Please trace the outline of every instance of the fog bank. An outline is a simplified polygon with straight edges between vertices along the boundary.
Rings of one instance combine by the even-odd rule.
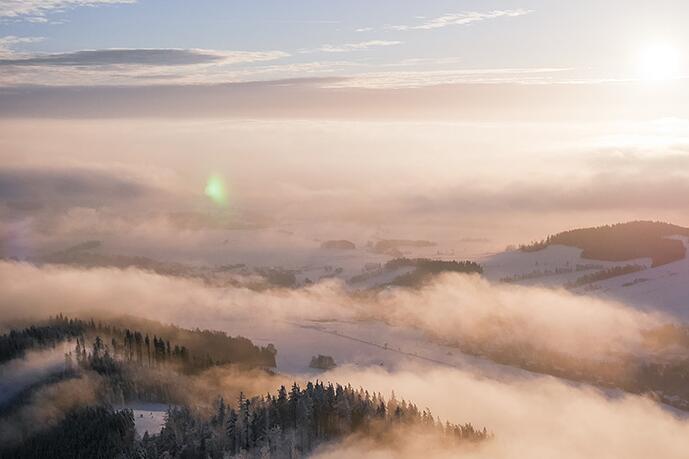
[[[436,450],[423,438],[407,436],[392,444],[361,442],[347,442],[322,452],[318,457],[339,458],[356,456],[382,458],[411,458],[430,453],[435,457],[462,457],[482,459],[524,458],[603,459],[615,458],[644,459],[649,457],[684,458],[689,447],[689,422],[685,416],[679,417],[649,400],[637,396],[603,392],[586,385],[573,386],[551,377],[536,377],[522,380],[511,377],[503,380],[484,379],[463,371],[443,368],[412,368],[392,373],[376,368],[364,369],[340,368],[325,375],[326,379],[349,381],[354,385],[387,394],[394,390],[396,397],[414,401],[420,409],[428,406],[434,415],[451,422],[470,422],[475,426],[485,426],[495,434],[495,438],[477,447],[453,451]]]

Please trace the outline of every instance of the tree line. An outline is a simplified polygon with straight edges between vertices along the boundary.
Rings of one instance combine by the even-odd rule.
[[[483,274],[483,269],[481,265],[472,261],[457,261],[453,260],[449,261],[423,258],[396,258],[385,263],[385,270],[392,270],[405,267],[410,267],[415,268],[413,271],[396,277],[389,285],[405,287],[418,287],[426,282],[435,275],[448,272],[475,274]]]
[[[20,445],[0,447],[0,457],[31,458],[45,457],[60,458],[179,458],[217,459],[229,457],[254,458],[304,458],[317,447],[356,434],[383,442],[394,438],[396,431],[404,435],[410,432],[430,434],[441,445],[451,447],[466,443],[471,444],[491,438],[492,434],[485,429],[478,429],[469,424],[441,423],[428,409],[420,410],[415,404],[396,399],[394,393],[387,402],[381,395],[360,389],[316,381],[301,388],[295,382],[289,391],[282,385],[275,394],[248,398],[241,394],[232,406],[219,397],[212,415],[201,415],[194,407],[184,406],[169,407],[161,432],[137,437],[132,410],[116,410],[107,404],[76,408],[56,425],[37,434]]]
[[[114,357],[141,365],[156,366],[170,362],[182,363],[189,370],[208,368],[209,366],[228,364],[241,364],[251,367],[275,367],[276,363],[275,359],[277,351],[271,343],[265,347],[256,346],[248,339],[241,337],[231,337],[222,332],[203,330],[187,330],[146,321],[141,321],[141,325],[148,326],[161,334],[154,334],[114,324],[71,318],[59,314],[40,325],[34,325],[21,329],[13,329],[0,337],[0,363],[23,356],[27,350],[53,348],[63,341],[71,341],[76,339],[78,348],[75,352],[75,358],[80,358],[86,351],[86,338],[108,339],[111,347],[109,351]],[[177,337],[178,342],[170,342]]]
[[[551,235],[543,240],[520,246],[520,250],[526,252],[533,252],[541,250],[551,245],[563,245],[582,249],[582,257],[595,260],[616,261],[625,261],[640,258],[650,257],[654,267],[683,259],[687,251],[682,241],[667,238],[671,236],[689,236],[689,228],[682,227],[662,222],[640,221],[631,222],[588,228],[575,229]]]

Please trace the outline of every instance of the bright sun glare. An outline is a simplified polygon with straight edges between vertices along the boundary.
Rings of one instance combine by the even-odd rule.
[[[671,44],[662,42],[648,44],[640,49],[637,62],[639,75],[642,79],[658,81],[659,80],[666,80],[678,77],[680,62],[680,53],[678,49]]]

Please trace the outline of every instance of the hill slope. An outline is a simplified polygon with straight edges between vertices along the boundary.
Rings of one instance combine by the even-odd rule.
[[[544,240],[520,247],[521,251],[528,252],[537,251],[552,245],[561,245],[579,248],[583,250],[582,257],[587,259],[607,261],[624,261],[648,257],[652,258],[652,266],[659,266],[683,259],[686,253],[684,245],[681,241],[667,238],[671,236],[689,236],[689,229],[679,226],[661,222],[641,221],[632,222],[589,228],[576,229],[549,236]]]

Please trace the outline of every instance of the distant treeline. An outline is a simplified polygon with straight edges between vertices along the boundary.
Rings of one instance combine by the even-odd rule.
[[[652,258],[653,267],[684,259],[686,250],[682,241],[666,238],[673,235],[689,236],[689,228],[682,227],[662,222],[640,221],[633,222],[571,230],[549,236],[543,240],[520,246],[520,250],[527,252],[539,251],[551,245],[563,245],[583,249],[582,257],[595,260],[614,261],[625,261],[640,258]]]
[[[108,345],[97,335],[91,344],[84,343],[78,337],[74,351],[65,354],[65,370],[62,378],[78,377],[94,372],[103,377],[102,382],[97,388],[97,399],[103,403],[121,404],[139,401],[172,404],[178,404],[188,402],[188,393],[192,379],[185,377],[221,364],[210,359],[191,361],[183,348],[176,347],[168,353],[164,340],[157,340],[157,349],[152,353],[149,361],[128,360],[125,355],[113,353],[111,346]]]
[[[534,270],[526,273],[516,274],[500,278],[500,282],[508,283],[531,279],[535,279],[545,277],[572,273],[574,272],[587,271],[595,269],[598,270],[603,270],[604,266],[599,264],[577,264],[573,267],[570,267],[568,262],[566,267],[557,267],[553,269]]]
[[[395,429],[411,428],[415,434],[421,432],[435,436],[437,443],[447,446],[481,441],[492,437],[485,429],[476,429],[470,424],[460,425],[440,422],[427,410],[420,411],[414,404],[392,398],[386,402],[380,395],[346,386],[309,382],[303,390],[294,383],[289,393],[283,385],[276,394],[246,399],[242,393],[234,406],[227,405],[222,398],[218,400],[214,414],[209,417],[199,415],[192,407],[170,407],[161,433],[156,435],[145,434],[142,439],[136,438],[132,413],[128,410],[114,411],[109,405],[81,408],[73,411],[59,424],[35,436],[21,445],[1,452],[3,457],[30,458],[42,457],[63,458],[108,458],[112,457],[167,458],[189,458],[270,457],[291,458],[304,457],[317,447],[356,434],[383,442],[388,438],[394,438]]]
[[[61,320],[55,322],[51,319],[48,324],[42,325],[31,325],[22,329],[12,329],[7,333],[0,336],[0,364],[12,359],[24,356],[26,351],[34,349],[42,349],[54,347],[59,343],[83,335],[85,330],[81,321],[70,320],[63,324]]]
[[[204,330],[189,330],[145,320],[129,318],[114,319],[106,323],[100,321],[69,318],[60,314],[43,324],[30,326],[23,329],[15,330],[0,336],[0,363],[22,356],[28,350],[54,347],[64,341],[77,340],[81,347],[80,352],[85,352],[87,338],[93,339],[97,337],[111,346],[109,350],[116,357],[150,366],[159,364],[173,359],[178,362],[182,362],[190,369],[233,363],[254,367],[275,367],[276,348],[270,344],[265,347],[256,346],[249,339],[241,337],[230,337],[224,332]],[[139,330],[130,327],[136,325]]]
[[[627,265],[623,266],[617,266],[578,277],[575,281],[565,284],[565,288],[576,288],[585,285],[620,276],[644,270],[645,266],[635,265]]]
[[[392,270],[405,267],[411,267],[416,268],[412,272],[399,276],[392,281],[390,285],[409,287],[415,287],[422,284],[434,275],[447,272],[483,274],[483,268],[477,263],[470,261],[452,261],[436,260],[424,258],[417,258],[413,259],[407,258],[396,258],[385,263],[385,270]]]

